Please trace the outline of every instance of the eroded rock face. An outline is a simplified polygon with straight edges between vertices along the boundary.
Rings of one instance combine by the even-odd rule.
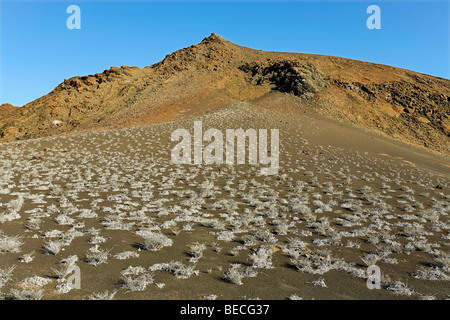
[[[262,62],[247,63],[239,67],[239,69],[250,74],[251,76],[250,80],[253,84],[258,85],[265,82],[269,82],[275,85],[274,89],[282,92],[291,93],[301,97],[308,98],[318,92],[327,85],[327,77],[310,64],[303,64],[297,61],[285,60],[273,61],[269,59],[269,60]]]
[[[401,109],[401,117],[405,119],[411,124],[419,128],[422,125],[428,125],[440,131],[449,136],[450,132],[448,125],[450,117],[450,96],[447,94],[426,90],[417,84],[405,81],[399,81],[379,83],[365,84],[358,82],[352,82],[352,83],[334,80],[333,83],[342,89],[349,90],[356,93],[369,102],[380,100],[384,100],[392,105],[397,106]]]

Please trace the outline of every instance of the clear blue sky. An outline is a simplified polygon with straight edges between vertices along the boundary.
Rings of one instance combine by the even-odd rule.
[[[125,65],[143,67],[156,63],[175,50],[197,43],[213,32],[237,44],[263,50],[310,53],[337,56],[391,65],[445,78],[450,78],[449,46],[449,1],[272,1],[196,1],[175,1],[50,1],[1,0],[1,40],[0,103],[10,103],[19,107],[48,93],[64,80],[73,76],[93,74],[115,66]],[[77,4],[81,10],[81,30],[69,30],[66,26],[67,15],[66,10],[70,4]],[[367,15],[366,10],[370,4],[377,4],[381,10],[381,30],[369,30],[366,26]]]

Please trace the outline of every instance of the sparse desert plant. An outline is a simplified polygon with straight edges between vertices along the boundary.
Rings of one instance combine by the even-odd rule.
[[[370,254],[366,254],[363,258],[362,256],[361,259],[366,265],[367,266],[375,265],[381,258],[379,255],[371,253],[368,253]]]
[[[188,224],[184,224],[181,230],[187,231],[191,231],[192,229],[193,224],[191,223],[186,223]]]
[[[19,198],[15,199],[8,203],[8,208],[15,212],[19,211],[22,208],[24,201],[23,197],[20,196]]]
[[[133,277],[129,275],[122,276],[121,279],[120,286],[131,291],[144,291],[148,285],[153,283],[154,281],[154,277],[152,273],[144,273],[138,276],[134,277]]]
[[[89,296],[87,300],[112,300],[117,292],[118,291],[114,291],[110,292],[107,290],[104,292],[95,293]]]
[[[12,267],[5,269],[0,269],[0,288],[4,286],[6,283],[12,279],[13,271],[14,273],[15,266],[12,266]]]
[[[386,289],[395,293],[396,294],[401,295],[410,296],[415,293],[407,287],[407,285],[400,281],[393,281],[395,282],[391,282],[386,285],[385,286]]]
[[[401,186],[399,189],[402,191],[404,191],[409,194],[414,194],[414,190],[407,186]]]
[[[273,243],[273,244],[277,242],[277,238],[267,229],[259,229],[259,230],[255,232],[254,237],[257,241],[260,241],[268,243]]]
[[[323,274],[331,270],[333,266],[329,253],[311,253],[306,255],[302,255],[292,259],[291,260],[292,265],[300,271],[313,274]]]
[[[50,196],[55,197],[60,197],[65,195],[66,193],[64,189],[60,186],[54,186],[50,191]]]
[[[20,257],[19,258],[18,260],[23,263],[28,263],[32,261],[33,261],[34,257],[33,252],[34,254],[34,251],[28,254],[25,254]]]
[[[176,225],[176,221],[170,220],[168,220],[161,224],[160,228],[163,229],[168,229]],[[171,231],[173,232],[172,229]]]
[[[190,246],[189,249],[190,249],[189,252],[190,257],[191,257],[189,261],[192,262],[196,263],[202,256],[203,258],[203,251],[206,250],[206,246],[204,244],[196,243],[195,244]]]
[[[113,230],[130,230],[135,223],[134,222],[126,223],[123,222],[121,217],[116,215],[109,215],[106,217],[101,222],[105,227],[106,229]]]
[[[109,253],[111,249],[109,250],[104,250],[88,251],[86,255],[85,262],[86,262],[91,265],[96,266],[103,263],[106,263]]]
[[[0,224],[7,222],[9,222],[20,218],[21,216],[15,211],[13,211],[9,213],[0,212]]]
[[[328,286],[326,284],[324,278],[320,277],[319,279],[314,281],[308,282],[310,284],[315,286],[319,286],[325,288]]]
[[[282,251],[288,253],[291,258],[298,258],[299,255],[305,250],[306,250],[307,244],[299,239],[297,238],[288,238],[288,242],[282,249]]]
[[[224,223],[216,219],[203,219],[200,223],[201,225],[209,228],[218,229],[224,229],[225,226]]]
[[[141,245],[142,248],[146,250],[155,251],[159,250],[164,247],[173,245],[173,241],[169,238],[163,234],[159,232],[151,232],[147,234],[146,234],[144,238],[144,242]]]
[[[349,240],[346,244],[344,244],[345,247],[350,248],[360,248],[360,244]]]
[[[140,266],[135,267],[131,266],[129,266],[129,267],[121,271],[121,275],[138,275],[144,273],[145,273],[146,269],[144,267]]]
[[[345,208],[353,212],[360,213],[362,210],[362,204],[361,200],[357,199],[346,199],[341,205],[342,208]]]
[[[59,240],[50,240],[46,242],[43,247],[43,251],[45,254],[56,255],[60,252],[62,248],[65,244],[63,241]]]
[[[366,242],[370,244],[377,245],[380,241],[379,235],[377,234],[372,234],[368,235],[368,236],[366,240]]]
[[[435,260],[437,262],[437,266],[443,268],[449,268],[450,266],[450,254],[448,253],[442,253],[442,254],[436,257]]]
[[[440,214],[439,210],[437,210],[433,208],[429,208],[429,209],[422,210],[416,213],[417,216],[422,218],[426,220],[427,221],[436,222],[439,220]]]
[[[287,299],[290,300],[303,300],[301,297],[295,294],[292,294],[288,296]]]
[[[417,224],[419,223],[413,223],[415,224],[411,224],[403,228],[402,234],[408,237],[420,236],[423,235],[424,231],[423,229],[423,225]]]
[[[0,252],[20,252],[20,248],[23,244],[23,242],[19,236],[10,236],[4,235],[0,230]]]
[[[244,274],[243,270],[240,266],[240,265],[236,267],[237,266],[232,265],[229,270],[230,271],[225,272],[223,278],[224,280],[233,284],[243,285],[242,280],[244,278]]]
[[[195,269],[195,265],[191,265],[189,266],[185,265],[180,261],[171,261],[167,266],[167,271],[168,271],[173,274],[176,278],[183,279],[187,279],[191,277],[192,275],[197,274],[196,270]]]
[[[98,217],[98,214],[93,211],[89,209],[83,209],[79,215],[78,214],[78,218],[94,218]]]
[[[414,278],[419,279],[429,280],[436,281],[450,281],[450,276],[448,275],[444,272],[438,267],[430,267],[432,268],[418,270],[413,274],[412,275]]]
[[[39,287],[41,288],[53,281],[51,279],[45,278],[38,276],[32,276],[34,277],[29,277],[22,280],[22,286],[29,288],[30,287]]]
[[[44,290],[42,289],[20,289],[22,290],[12,288],[9,293],[10,294],[6,294],[5,297],[6,300],[40,300],[43,298],[44,294]]]
[[[73,224],[75,220],[67,215],[65,214],[59,214],[55,219],[56,222],[60,225],[69,225]]]
[[[366,194],[372,191],[372,188],[369,186],[363,186],[362,188],[357,191],[361,194]]]
[[[40,225],[42,222],[43,221],[39,218],[35,217],[31,217],[28,219],[28,223],[26,224],[26,228],[30,230],[38,230],[40,229]]]
[[[117,260],[122,260],[132,258],[137,258],[139,257],[139,253],[132,251],[125,251],[120,253],[119,253],[115,255],[114,254],[114,258],[119,259]]]
[[[436,300],[436,297],[432,295],[420,295],[420,300]]]
[[[229,242],[233,241],[234,237],[235,237],[235,233],[232,231],[227,230],[219,232],[217,236],[217,240],[227,241]]]
[[[237,256],[241,250],[245,249],[245,246],[238,246],[231,248],[229,252],[231,256]]]
[[[103,243],[107,241],[103,236],[97,235],[88,240],[88,243],[93,244],[98,244]]]
[[[62,282],[66,279],[64,278],[71,273],[71,270],[69,265],[66,265],[61,268],[62,269],[58,269],[52,268],[52,269],[58,282]]]
[[[387,183],[383,182],[380,186],[380,189],[384,190],[388,190],[387,191],[391,189],[389,185]]]
[[[275,233],[279,235],[287,235],[290,226],[286,221],[282,221],[282,222],[276,225],[275,229]]]
[[[274,247],[266,246],[260,246],[256,251],[249,255],[249,258],[252,262],[252,266],[255,268],[262,268],[269,269],[273,268],[272,263],[272,256],[274,251]]]
[[[223,248],[217,245],[214,246],[214,250],[218,255],[222,250]]]

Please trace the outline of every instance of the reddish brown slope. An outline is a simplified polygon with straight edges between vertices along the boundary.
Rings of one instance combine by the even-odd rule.
[[[0,118],[0,130],[3,142],[77,131],[143,125],[199,115],[237,101],[252,100],[270,93],[275,90],[295,95],[313,109],[330,117],[383,133],[445,154],[449,154],[450,116],[449,112],[450,96],[450,81],[394,67],[334,57],[293,53],[265,52],[239,46],[213,34],[200,43],[174,52],[158,63],[142,69],[135,67],[114,67],[101,73],[66,80],[48,94]]]

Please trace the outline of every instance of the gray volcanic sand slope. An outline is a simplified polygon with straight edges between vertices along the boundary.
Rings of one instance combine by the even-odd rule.
[[[137,299],[412,299],[446,299],[450,294],[449,244],[450,234],[448,216],[450,205],[448,159],[374,134],[347,127],[312,113],[304,103],[281,94],[275,94],[252,102],[238,103],[195,119],[114,131],[32,140],[0,145],[0,291],[3,298],[82,299],[92,298]],[[203,120],[203,129],[216,128],[225,133],[225,129],[280,129],[280,169],[277,175],[260,176],[260,165],[173,165],[169,155],[176,142],[170,142],[170,135],[177,127],[193,131],[194,120]],[[382,278],[381,289],[369,290],[366,285],[366,268],[373,263],[380,267]],[[65,271],[71,263],[81,269],[81,289],[71,289],[65,285],[68,276]],[[286,100],[286,107],[269,108],[271,99]]]

